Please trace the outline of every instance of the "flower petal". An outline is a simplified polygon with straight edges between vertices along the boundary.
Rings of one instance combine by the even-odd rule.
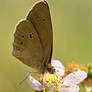
[[[41,91],[43,88],[41,84],[41,83],[36,80],[30,75],[28,75],[27,81],[30,86],[34,89],[38,91]]]
[[[58,91],[61,92],[78,92],[79,90],[79,86],[73,85],[75,86],[71,86],[68,88],[58,88]]]
[[[63,76],[65,71],[65,69],[61,62],[57,60],[52,60],[51,64],[55,69],[56,73],[60,75],[61,76]]]
[[[63,81],[63,85],[65,85],[69,86],[78,84],[84,80],[87,76],[87,73],[84,71],[78,71],[71,73],[64,78]]]

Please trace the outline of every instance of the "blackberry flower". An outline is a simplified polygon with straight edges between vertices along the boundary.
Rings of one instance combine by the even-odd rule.
[[[54,68],[55,69],[55,73],[53,74],[51,74],[48,72],[45,73],[42,78],[43,83],[41,83],[37,80],[35,79],[30,75],[28,76],[27,81],[30,86],[34,89],[38,91],[41,91],[45,89],[48,89],[48,92],[77,92],[79,91],[79,87],[78,84],[84,80],[87,76],[87,73],[84,71],[79,70],[69,74],[65,76],[64,75],[65,69],[61,62],[57,60],[53,60],[51,63],[51,64]]]

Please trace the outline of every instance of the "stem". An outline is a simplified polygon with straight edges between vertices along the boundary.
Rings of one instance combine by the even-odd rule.
[[[43,92],[45,92],[45,88],[43,88]]]
[[[79,83],[80,91],[78,92],[87,92],[85,86],[84,82],[83,84],[82,82],[80,85]]]

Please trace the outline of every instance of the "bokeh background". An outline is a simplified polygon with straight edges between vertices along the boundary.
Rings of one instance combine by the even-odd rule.
[[[48,0],[49,5],[51,13],[53,28],[54,40],[53,59],[57,59],[62,61],[64,65],[74,60],[78,61],[81,64],[87,64],[87,63],[92,61],[92,1],[90,0]],[[27,13],[32,6],[37,0],[0,0],[0,92],[31,92],[33,91],[25,81],[20,85],[19,84],[20,81],[23,80],[29,71],[31,71],[33,70],[20,62],[15,58],[12,55],[12,49],[13,35],[15,27],[16,24],[19,20],[24,19],[27,14]]]

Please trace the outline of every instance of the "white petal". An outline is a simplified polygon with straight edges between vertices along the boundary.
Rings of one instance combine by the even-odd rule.
[[[87,76],[87,73],[84,71],[78,71],[71,73],[64,78],[63,81],[63,85],[68,85],[69,86],[78,84],[84,80]]]
[[[28,84],[34,89],[38,91],[41,91],[43,89],[41,83],[36,80],[30,75],[29,75],[27,79]]]
[[[58,91],[61,92],[78,92],[79,90],[79,86],[78,86],[74,85],[76,86],[71,86],[68,88],[58,88]]]
[[[53,88],[52,87],[49,91],[49,92],[53,92]]]
[[[51,64],[55,69],[56,73],[60,75],[61,76],[63,76],[65,71],[65,69],[63,65],[60,61],[56,60],[52,60]]]

